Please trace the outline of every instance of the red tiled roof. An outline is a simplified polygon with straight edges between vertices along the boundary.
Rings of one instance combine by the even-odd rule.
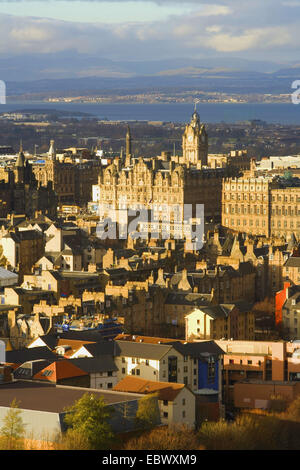
[[[34,379],[50,381],[56,383],[58,380],[68,378],[83,376],[88,374],[73,364],[68,360],[62,360],[54,362],[34,375]]]
[[[183,343],[186,341],[184,340],[166,338],[154,337],[137,335],[123,334],[119,334],[114,338],[115,342],[116,340],[123,341],[140,342],[156,344],[163,343],[179,342]]]
[[[179,393],[185,386],[184,384],[151,381],[131,376],[127,376],[118,383],[113,389],[115,391],[131,393],[147,394],[152,393],[158,393],[158,399],[161,400],[173,401]]]

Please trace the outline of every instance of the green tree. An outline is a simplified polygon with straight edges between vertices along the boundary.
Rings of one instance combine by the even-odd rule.
[[[19,407],[18,403],[15,398],[10,405],[10,409],[5,416],[3,420],[4,423],[2,427],[0,432],[3,439],[2,444],[5,448],[11,450],[22,449],[24,446],[25,426],[22,419],[21,415],[21,411]]]
[[[160,414],[158,405],[157,394],[150,394],[141,398],[138,403],[138,409],[136,415],[136,421],[138,426],[144,429],[150,429],[160,423]]]
[[[86,445],[91,449],[97,450],[108,449],[114,436],[108,421],[113,411],[111,408],[108,408],[102,397],[98,398],[93,394],[85,393],[81,398],[74,403],[74,405],[65,410],[66,412],[64,421],[69,428],[67,431],[67,435],[69,442],[78,442],[80,436],[85,441]]]

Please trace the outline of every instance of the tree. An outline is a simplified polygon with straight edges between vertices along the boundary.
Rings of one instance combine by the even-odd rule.
[[[67,431],[68,436],[72,441],[72,436],[76,442],[78,436],[85,440],[90,449],[99,450],[108,448],[113,438],[113,434],[108,421],[113,410],[108,408],[102,397],[98,398],[93,394],[85,393],[81,398],[74,403],[74,405],[65,410],[66,413],[64,421],[69,428]]]
[[[300,394],[288,407],[286,413],[287,420],[288,419],[296,421],[300,421]]]
[[[5,447],[10,450],[19,449],[23,448],[24,444],[25,426],[22,419],[21,415],[21,411],[15,398],[10,405],[10,409],[5,416],[3,420],[4,424],[2,427],[0,432],[4,439],[3,443]]]
[[[138,403],[138,409],[136,415],[136,420],[138,426],[144,429],[150,429],[160,423],[160,414],[158,405],[157,394],[150,394],[141,398]]]

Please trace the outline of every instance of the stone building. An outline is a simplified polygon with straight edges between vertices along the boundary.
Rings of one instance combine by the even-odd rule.
[[[222,199],[222,225],[229,228],[234,231],[269,237],[273,236],[278,238],[281,237],[285,240],[289,240],[294,234],[298,239],[300,236],[300,223],[299,219],[300,209],[300,181],[296,179],[290,181],[286,179],[272,176],[257,176],[251,172],[246,172],[241,178],[225,178],[223,182]]]
[[[2,217],[7,217],[8,213],[22,214],[31,217],[38,211],[50,217],[55,217],[57,209],[57,201],[56,196],[50,181],[44,183],[37,180],[34,174],[31,164],[26,160],[21,144],[19,153],[15,164],[13,168],[3,168],[0,172],[0,212]]]
[[[126,142],[126,159],[116,158],[114,162],[100,172],[99,181],[99,213],[100,217],[112,217],[113,211],[118,210],[119,219],[114,219],[122,224],[121,220],[122,210],[144,208],[152,213],[148,215],[148,221],[141,223],[142,230],[152,238],[159,238],[158,234],[169,233],[171,238],[188,238],[183,230],[182,224],[183,220],[197,224],[201,221],[210,222],[221,222],[221,206],[222,178],[227,174],[228,170],[223,168],[212,169],[207,167],[208,140],[205,127],[201,122],[198,114],[195,110],[190,123],[186,127],[182,139],[182,156],[172,156],[167,152],[163,152],[161,156],[151,158],[134,158],[131,153],[131,134],[127,131]],[[184,209],[184,205],[191,205],[194,211],[188,218]],[[195,208],[197,204],[204,205],[204,215],[196,212]]]
[[[57,196],[59,204],[68,203],[76,203],[80,205],[86,205],[92,198],[92,186],[97,183],[99,169],[101,164],[100,160],[86,159],[82,159],[82,153],[77,159],[74,151],[70,157],[66,152],[65,158],[58,158],[54,140],[51,140],[47,157],[43,166],[37,165],[34,168],[36,179],[44,185],[47,185],[50,181]]]

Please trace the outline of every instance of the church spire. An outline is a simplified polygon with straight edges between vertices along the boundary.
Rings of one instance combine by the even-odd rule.
[[[22,140],[20,140],[20,147],[17,160],[16,161],[16,167],[24,167],[25,165],[25,157],[23,151],[23,147]]]

